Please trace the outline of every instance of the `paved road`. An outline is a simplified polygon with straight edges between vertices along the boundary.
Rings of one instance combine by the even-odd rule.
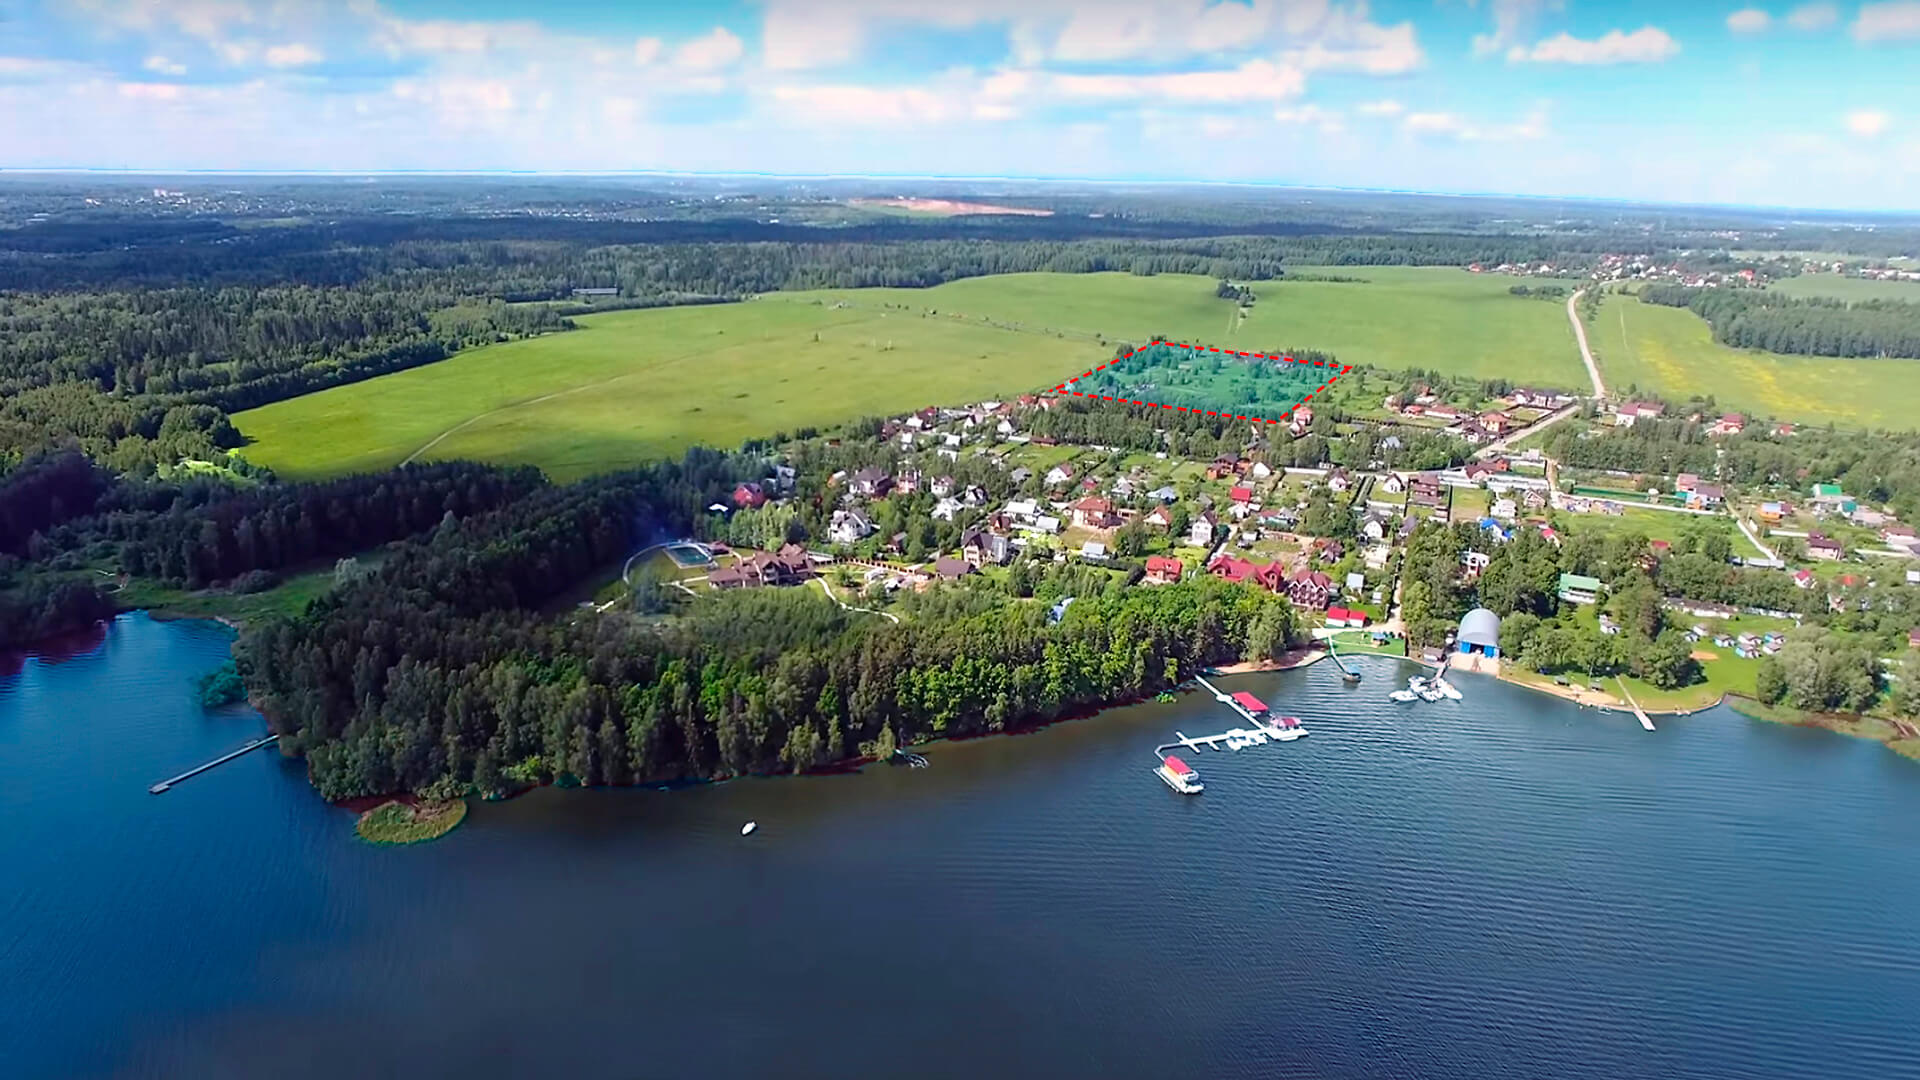
[[[1591,352],[1584,327],[1577,314],[1576,305],[1587,290],[1581,289],[1575,291],[1569,298],[1566,307],[1566,311],[1592,384],[1594,398],[1601,399],[1606,398],[1606,389],[1596,363]]]
[[[1530,436],[1571,416],[1580,409],[1577,402],[1563,407],[1532,425],[1496,440],[1479,449],[1474,456],[1478,459],[1485,459],[1507,449],[1512,443]]]

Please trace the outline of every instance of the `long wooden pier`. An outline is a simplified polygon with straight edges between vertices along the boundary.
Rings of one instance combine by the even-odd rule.
[[[154,784],[149,788],[150,794],[159,794],[168,790],[173,786],[190,778],[241,756],[251,751],[273,743],[279,738],[279,734],[272,734],[250,742],[238,749],[181,774]]]

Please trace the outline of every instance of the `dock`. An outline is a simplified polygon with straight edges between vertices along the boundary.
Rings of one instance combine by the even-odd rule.
[[[1338,655],[1337,648],[1333,640],[1328,638],[1328,656],[1340,670],[1345,681],[1351,683],[1357,683],[1361,681],[1361,673],[1350,666]]]
[[[175,785],[259,748],[274,743],[279,738],[279,734],[272,734],[250,742],[240,748],[181,774],[154,784],[149,788],[149,792],[156,795],[165,792]]]
[[[1180,748],[1195,751],[1202,749],[1220,750],[1223,745],[1237,749],[1244,745],[1261,745],[1266,743],[1291,741],[1308,734],[1303,727],[1286,728],[1278,721],[1263,718],[1244,706],[1233,695],[1227,694],[1203,677],[1195,678],[1213,694],[1217,700],[1245,719],[1251,726],[1211,735],[1193,737],[1178,731],[1174,733],[1176,741],[1155,747],[1155,755],[1164,759],[1168,751]]]
[[[1616,678],[1616,683],[1642,727],[1648,731],[1656,731],[1655,726],[1649,716],[1637,702],[1626,688],[1623,681]]]

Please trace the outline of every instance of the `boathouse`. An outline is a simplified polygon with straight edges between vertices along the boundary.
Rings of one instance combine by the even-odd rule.
[[[1244,691],[1232,693],[1231,698],[1243,708],[1256,716],[1266,711],[1269,707],[1258,698]]]
[[[1499,657],[1498,641],[1500,628],[1500,618],[1488,608],[1476,608],[1468,613],[1460,624],[1456,640],[1459,652],[1466,654],[1478,653],[1490,657]]]

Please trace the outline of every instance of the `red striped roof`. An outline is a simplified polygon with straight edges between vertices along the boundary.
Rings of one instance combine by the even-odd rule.
[[[1264,712],[1268,707],[1263,701],[1246,692],[1236,692],[1232,695],[1232,699],[1250,712]]]
[[[1169,755],[1164,759],[1163,763],[1174,775],[1185,776],[1195,775],[1195,771],[1178,757]]]

